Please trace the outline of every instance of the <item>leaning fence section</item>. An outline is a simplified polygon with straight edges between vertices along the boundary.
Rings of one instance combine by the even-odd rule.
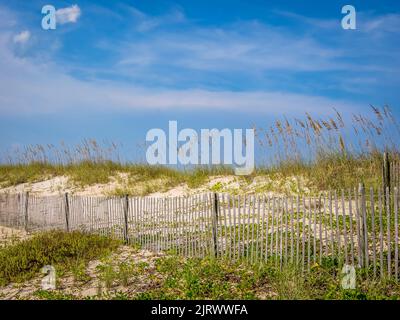
[[[26,194],[0,194],[0,225],[24,229],[30,232],[42,230],[59,229],[70,231],[79,230],[111,236],[153,251],[163,251],[172,250],[183,256],[194,257],[212,256],[258,263],[270,260],[281,266],[288,263],[299,264],[305,271],[329,259],[341,263],[360,267],[375,276],[399,278],[399,263],[398,220],[399,202],[398,187],[366,191],[362,184],[357,188],[335,192],[327,192],[314,196],[238,195],[207,193],[184,197],[155,198],[151,197],[93,197],[73,195],[37,196]]]

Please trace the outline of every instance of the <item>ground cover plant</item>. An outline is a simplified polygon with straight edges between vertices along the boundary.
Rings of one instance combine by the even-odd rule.
[[[32,278],[46,265],[53,265],[60,266],[59,270],[71,268],[79,262],[84,263],[89,261],[97,257],[107,254],[118,246],[119,242],[115,240],[96,235],[87,234],[79,232],[74,232],[68,233],[60,231],[51,231],[38,234],[28,239],[23,240],[11,245],[0,248],[0,285],[6,285],[12,282],[21,282]]]
[[[27,299],[49,299],[53,300],[76,299],[116,299],[120,300],[133,299],[187,299],[191,300],[204,299],[214,300],[239,299],[295,300],[320,299],[335,300],[400,299],[400,288],[393,279],[374,279],[357,270],[356,289],[344,289],[342,285],[343,278],[341,262],[329,257],[323,259],[322,263],[313,265],[309,271],[303,269],[299,266],[287,264],[281,267],[272,259],[262,263],[250,264],[245,261],[233,261],[222,258],[216,259],[212,257],[198,258],[183,258],[171,252],[156,257],[147,252],[136,248],[124,246],[117,248],[113,245],[105,251],[111,250],[113,255],[104,255],[97,261],[94,273],[88,272],[86,263],[81,272],[87,279],[77,278],[72,282],[63,282],[68,278],[71,270],[76,277],[76,270],[65,268],[66,262],[70,267],[75,255],[71,255],[71,250],[64,249],[57,252],[58,267],[63,263],[65,272],[60,273],[57,290],[43,290],[37,282],[29,294],[18,298]],[[38,258],[37,264],[26,265],[24,269],[18,268],[9,279],[21,281],[37,277],[37,266],[41,260],[47,264],[50,260],[43,258],[40,249],[31,255]],[[100,251],[104,253],[104,242],[101,249],[97,249],[97,254],[84,245],[79,247],[86,249],[78,250],[83,260],[96,257]],[[34,242],[40,241],[47,242],[48,234],[35,237]],[[14,244],[8,252],[12,253],[19,244]],[[126,252],[134,253],[128,259]],[[0,286],[0,295],[4,293]],[[79,240],[75,234],[74,240]],[[90,291],[90,295],[85,294]]]

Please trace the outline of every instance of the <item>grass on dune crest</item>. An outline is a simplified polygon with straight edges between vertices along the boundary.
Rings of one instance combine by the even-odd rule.
[[[228,175],[233,174],[233,170],[227,167],[200,167],[195,169],[185,170],[178,170],[169,168],[165,166],[152,166],[144,164],[123,164],[110,161],[97,162],[85,161],[76,164],[60,165],[36,162],[27,164],[5,165],[0,165],[0,186],[5,187],[12,186],[23,183],[29,183],[43,181],[58,176],[68,176],[75,185],[82,187],[97,184],[104,184],[109,183],[111,178],[115,177],[119,174],[128,174],[129,177],[133,177],[137,180],[143,181],[155,179],[163,179],[167,186],[172,187],[182,183],[187,183],[190,187],[194,188],[199,186],[205,182],[209,176],[218,175]]]
[[[390,152],[393,157],[399,157],[400,124],[388,105],[381,107],[370,106],[369,113],[347,115],[346,117],[334,109],[332,114],[323,118],[316,117],[306,113],[303,117],[289,119],[285,117],[276,120],[264,128],[254,126],[255,140],[258,144],[260,155],[258,160],[266,164],[258,167],[251,176],[243,178],[249,182],[257,175],[268,174],[278,179],[283,177],[300,176],[307,178],[315,188],[315,192],[330,189],[352,188],[362,181],[369,187],[376,187],[380,184],[381,176],[382,150]],[[127,174],[132,185],[149,181],[153,182],[146,185],[140,193],[144,195],[160,189],[164,190],[186,182],[190,188],[197,188],[206,182],[209,176],[234,174],[232,168],[221,166],[209,166],[178,170],[163,166],[152,166],[145,164],[127,164],[120,161],[118,145],[114,143],[102,144],[90,138],[73,147],[66,146],[63,142],[60,146],[48,145],[33,145],[10,153],[3,157],[9,165],[0,165],[0,187],[12,186],[20,183],[41,181],[53,177],[63,175],[70,177],[73,183],[78,186],[85,186],[97,184],[105,184],[122,174]],[[129,193],[131,187],[119,190],[120,194]]]
[[[316,160],[308,162],[306,161],[283,161],[276,165],[268,168],[259,168],[257,171],[258,174],[280,174],[284,176],[302,176],[309,179],[318,190],[325,190],[332,189],[334,190],[352,188],[356,187],[362,181],[366,186],[376,188],[381,184],[382,166],[382,153],[376,152],[367,154],[359,155],[346,155],[338,153],[330,154],[320,154]]]
[[[116,177],[120,174],[126,174],[133,183],[162,179],[163,189],[171,188],[186,182],[190,188],[196,188],[207,182],[208,177],[220,175],[233,175],[233,169],[226,167],[203,167],[187,170],[178,170],[162,166],[152,166],[144,164],[122,164],[110,161],[98,162],[85,161],[80,163],[65,165],[58,165],[47,163],[36,163],[13,165],[0,165],[0,186],[5,187],[12,186],[22,183],[43,181],[56,176],[68,176],[76,186],[83,187],[98,184],[105,184],[110,182],[112,177]],[[362,180],[367,186],[376,187],[381,183],[382,154],[376,152],[359,156],[339,154],[321,154],[315,161],[282,161],[275,165],[267,167],[258,167],[251,176],[243,177],[250,183],[255,176],[266,175],[278,178],[296,176],[301,176],[307,178],[317,190],[349,188],[355,187]],[[144,194],[154,192],[150,186],[147,190],[143,190]],[[129,193],[129,190],[120,190],[120,193]]]

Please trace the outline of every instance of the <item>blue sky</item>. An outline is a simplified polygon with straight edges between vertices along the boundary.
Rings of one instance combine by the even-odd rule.
[[[136,147],[144,141],[147,130],[158,127],[166,128],[169,120],[178,120],[179,128],[250,128],[253,124],[264,126],[277,116],[302,114],[306,111],[318,115],[329,115],[334,107],[343,112],[361,112],[373,104],[379,106],[387,104],[399,115],[400,55],[400,4],[396,1],[235,1],[67,1],[0,1],[0,149],[5,150],[14,146],[39,143],[56,143],[62,140],[74,144],[86,137],[123,143],[128,158],[135,159],[143,158],[143,152]],[[41,25],[41,7],[49,3],[57,9],[62,9],[57,30],[42,30]],[[341,29],[341,7],[348,3],[357,9],[357,30]]]

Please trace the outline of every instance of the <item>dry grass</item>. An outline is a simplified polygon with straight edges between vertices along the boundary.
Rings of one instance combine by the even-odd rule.
[[[317,118],[305,113],[304,118],[278,119],[267,128],[255,128],[256,138],[262,155],[258,162],[258,166],[252,176],[248,177],[249,182],[256,176],[266,174],[270,176],[289,177],[294,176],[307,178],[318,190],[349,188],[363,180],[367,186],[379,186],[381,178],[382,150],[390,151],[394,157],[398,157],[399,151],[397,142],[399,138],[400,128],[389,107],[378,108],[371,106],[371,115],[353,114],[351,118],[344,119],[343,115],[336,111],[334,115],[325,119]],[[113,177],[123,174],[128,175],[128,185],[120,188],[116,192],[122,194],[147,194],[160,190],[167,190],[184,183],[193,188],[203,185],[210,176],[234,174],[231,167],[201,167],[178,170],[163,166],[150,166],[146,164],[135,164],[123,162],[120,157],[119,146],[114,143],[100,143],[94,140],[85,140],[80,145],[70,147],[61,142],[59,146],[49,145],[45,146],[39,145],[25,147],[3,156],[4,165],[0,165],[0,187],[14,186],[21,183],[41,181],[58,176],[68,176],[74,184],[81,187],[97,184],[108,184]],[[139,193],[134,188],[138,182],[148,182]]]

